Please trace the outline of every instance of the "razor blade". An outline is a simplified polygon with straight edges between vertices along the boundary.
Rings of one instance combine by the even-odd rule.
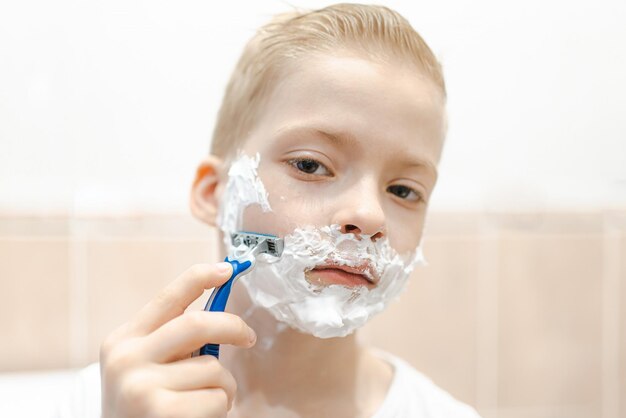
[[[256,255],[264,253],[276,257],[281,257],[284,247],[284,240],[273,235],[249,232],[241,231],[243,232],[231,233],[231,239],[232,245],[237,248],[243,245],[250,250],[245,255]]]

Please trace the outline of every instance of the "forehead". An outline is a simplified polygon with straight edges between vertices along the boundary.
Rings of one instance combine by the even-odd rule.
[[[373,61],[356,56],[323,54],[308,56],[289,65],[269,96],[244,149],[255,152],[268,145],[268,140],[286,132],[321,132],[340,138],[350,138],[353,146],[374,147],[389,151],[396,156],[401,148],[404,156],[436,166],[440,158],[445,128],[445,100],[440,89],[412,65],[391,61],[387,62]]]

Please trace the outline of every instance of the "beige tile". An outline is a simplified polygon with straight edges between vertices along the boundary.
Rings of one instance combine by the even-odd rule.
[[[199,240],[195,239],[173,240],[162,238],[142,238],[140,239],[124,239],[94,240],[85,242],[86,274],[88,282],[88,345],[87,361],[97,361],[100,342],[114,329],[134,316],[139,309],[156,295],[160,289],[173,280],[193,264],[217,261],[214,254],[215,246],[212,240]]]
[[[191,239],[203,239],[213,234],[214,229],[188,215],[129,215],[121,217],[113,217],[75,218],[70,220],[69,227],[71,234],[84,239],[144,238]]]
[[[618,396],[619,398],[618,402],[619,416],[622,418],[626,418],[626,226],[622,233],[620,249],[620,291],[621,295],[619,307],[620,323],[620,338],[619,351],[620,355],[619,360],[620,369],[619,378]]]
[[[474,405],[475,383],[475,340],[476,258],[479,250],[475,240],[466,238],[429,239],[425,244],[425,253],[429,266],[419,268],[412,277],[408,287],[398,300],[363,329],[362,334],[364,340],[402,357],[458,399]]]
[[[606,418],[602,415],[598,415],[598,408],[591,408],[583,406],[576,406],[564,405],[562,406],[547,406],[529,407],[501,408],[479,411],[482,418]]]
[[[620,380],[620,310],[621,288],[620,284],[621,268],[621,235],[617,225],[613,225],[608,215],[606,225],[603,246],[603,277],[602,288],[603,296],[602,306],[603,310],[602,333],[602,418],[619,418]]]
[[[601,211],[584,211],[578,212],[574,211],[560,212],[534,212],[524,212],[488,213],[484,214],[483,221],[490,224],[497,225],[499,230],[513,232],[529,232],[535,234],[541,234],[545,235],[552,234],[558,235],[563,234],[576,234],[585,235],[602,233],[605,219],[605,214]]]
[[[68,363],[69,334],[68,323],[69,301],[68,280],[68,241],[62,238],[0,238],[0,334],[0,371],[11,371],[67,367]]]
[[[5,238],[9,238],[13,237],[20,238],[63,238],[68,236],[68,219],[62,216],[50,217],[41,217],[0,214],[0,237]]]
[[[601,395],[602,335],[602,237],[598,235],[553,235],[510,233],[501,239],[499,291],[499,405],[504,408],[533,407],[555,408],[563,406],[578,407],[593,411],[595,416],[600,416]]]
[[[450,238],[469,237],[475,237],[480,234],[484,215],[479,212],[446,212],[436,211],[428,214],[424,230],[424,234],[426,238],[439,238],[446,237]]]

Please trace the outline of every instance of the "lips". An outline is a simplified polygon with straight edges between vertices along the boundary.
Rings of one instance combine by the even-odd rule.
[[[375,270],[368,262],[357,266],[350,266],[333,263],[323,264],[307,272],[307,279],[315,284],[324,285],[342,285],[348,287],[355,287],[364,286],[370,289],[375,288],[380,278]]]

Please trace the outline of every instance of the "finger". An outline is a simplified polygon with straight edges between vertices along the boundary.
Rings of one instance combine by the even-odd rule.
[[[164,389],[158,392],[158,410],[161,416],[170,416],[194,418],[225,418],[230,407],[227,396],[224,390],[219,388],[212,388],[189,391],[172,391]]]
[[[239,316],[225,312],[194,311],[186,313],[171,320],[143,339],[145,355],[155,362],[168,362],[188,355],[207,343],[228,344],[244,347],[251,347],[256,342],[256,334]]]
[[[234,378],[230,372],[213,356],[200,356],[166,364],[156,365],[157,374],[160,378],[162,387],[172,390],[179,391],[185,391],[209,388],[223,388],[228,396],[229,406],[235,396],[237,384]]]
[[[162,290],[156,297],[143,307],[130,324],[133,334],[146,335],[172,319],[183,314],[186,308],[195,300],[202,295],[204,290],[218,286],[226,282],[232,274],[232,266],[226,262],[214,264],[199,264],[192,266]]]

